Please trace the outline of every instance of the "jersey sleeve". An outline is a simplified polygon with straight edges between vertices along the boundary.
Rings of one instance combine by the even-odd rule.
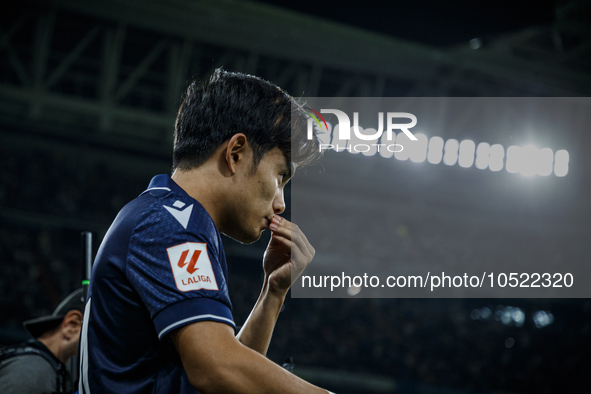
[[[231,311],[231,304],[228,292],[226,274],[227,270],[219,233],[205,209],[193,200],[184,201],[166,199],[158,200],[147,209],[137,223],[131,235],[126,266],[126,275],[131,284],[147,308],[154,323],[159,339],[175,329],[198,321],[211,320],[228,324],[236,330]]]

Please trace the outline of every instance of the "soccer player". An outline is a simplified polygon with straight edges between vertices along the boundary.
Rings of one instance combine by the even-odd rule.
[[[314,257],[314,249],[296,225],[279,216],[285,209],[283,190],[296,167],[309,164],[319,157],[318,141],[306,139],[306,119],[303,111],[285,91],[257,77],[218,69],[205,84],[190,84],[175,123],[172,176],[160,175],[153,178],[146,191],[122,209],[107,233],[97,254],[84,315],[80,347],[81,364],[80,393],[195,393],[318,393],[328,392],[300,379],[265,357],[274,326],[288,289]],[[227,284],[227,267],[220,233],[244,243],[255,242],[267,227],[273,233],[263,259],[264,281],[258,301],[238,334],[232,316]]]

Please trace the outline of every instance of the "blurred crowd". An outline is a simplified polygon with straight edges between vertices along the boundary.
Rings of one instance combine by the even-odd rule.
[[[313,366],[388,376],[403,384],[488,391],[552,393],[557,392],[582,392],[590,387],[588,375],[591,365],[588,353],[591,348],[591,302],[587,300],[570,300],[553,303],[547,300],[438,299],[427,300],[405,299],[288,299],[278,322],[268,357],[279,363],[292,356],[296,365]],[[18,152],[0,148],[3,159],[0,163],[0,278],[0,345],[26,339],[24,330],[18,331],[23,320],[50,313],[60,300],[79,285],[82,278],[80,248],[80,229],[43,222],[20,222],[12,216],[13,212],[81,219],[107,226],[122,206],[143,191],[148,181],[112,172],[102,165],[78,163],[70,159],[38,151]],[[230,264],[229,284],[236,322],[242,325],[256,300],[261,286],[260,269],[233,271]],[[504,324],[492,316],[486,319],[472,319],[471,313],[474,308],[488,307],[494,311],[498,304],[512,304],[526,312],[524,325]],[[531,316],[538,309],[551,309],[555,317],[554,324],[536,329]],[[260,268],[259,262],[244,262]],[[24,338],[10,333],[20,332]],[[416,239],[412,242],[429,242]]]
[[[81,259],[81,230],[94,230],[96,236],[101,237],[121,207],[140,193],[147,185],[147,179],[139,179],[120,173],[116,175],[100,162],[93,163],[78,152],[63,155],[35,149],[24,150],[3,146],[0,150],[0,250],[0,330],[7,335],[0,342],[14,338],[22,321],[33,317],[51,313],[60,300],[80,285],[83,275]]]
[[[102,224],[109,224],[122,206],[144,190],[149,179],[139,179],[129,176],[124,173],[111,171],[102,163],[94,163],[83,158],[83,154],[75,155],[61,155],[40,150],[32,150],[15,152],[6,147],[0,150],[3,159],[0,163],[0,208],[79,219],[87,219]]]
[[[591,349],[591,301],[583,300],[564,305],[552,305],[534,300],[449,299],[288,299],[278,322],[268,356],[278,363],[292,355],[296,364],[310,365],[393,377],[398,384],[418,390],[418,386],[456,388],[486,392],[490,391],[530,393],[585,392],[591,385],[587,372],[591,366],[591,361],[585,353]],[[243,276],[239,278],[231,278],[231,287],[236,292],[232,299],[235,305],[236,319],[239,323],[245,320],[248,308],[256,299],[257,277],[250,280]],[[502,309],[504,304],[517,305],[525,312],[526,321],[520,326],[514,323],[504,324],[494,313],[486,318],[472,319],[471,312],[477,308],[487,307],[493,311]],[[552,309],[556,317],[554,323],[546,327],[536,328],[532,318],[535,311],[543,307]]]

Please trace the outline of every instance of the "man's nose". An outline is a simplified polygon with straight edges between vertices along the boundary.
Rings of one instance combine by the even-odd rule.
[[[285,210],[285,206],[283,189],[281,189],[276,195],[274,200],[273,203],[273,207],[275,214],[280,214],[284,212]]]

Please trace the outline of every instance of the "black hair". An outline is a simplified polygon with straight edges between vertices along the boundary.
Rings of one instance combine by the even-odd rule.
[[[258,77],[246,74],[226,71],[218,67],[209,80],[202,83],[193,81],[188,88],[179,110],[175,124],[173,158],[173,169],[187,170],[198,167],[208,160],[219,146],[237,133],[244,133],[253,151],[253,164],[255,169],[267,152],[277,147],[283,152],[288,163],[292,162],[300,166],[312,164],[321,157],[318,140],[315,134],[311,140],[307,140],[307,116],[301,105],[292,97],[279,87]]]

